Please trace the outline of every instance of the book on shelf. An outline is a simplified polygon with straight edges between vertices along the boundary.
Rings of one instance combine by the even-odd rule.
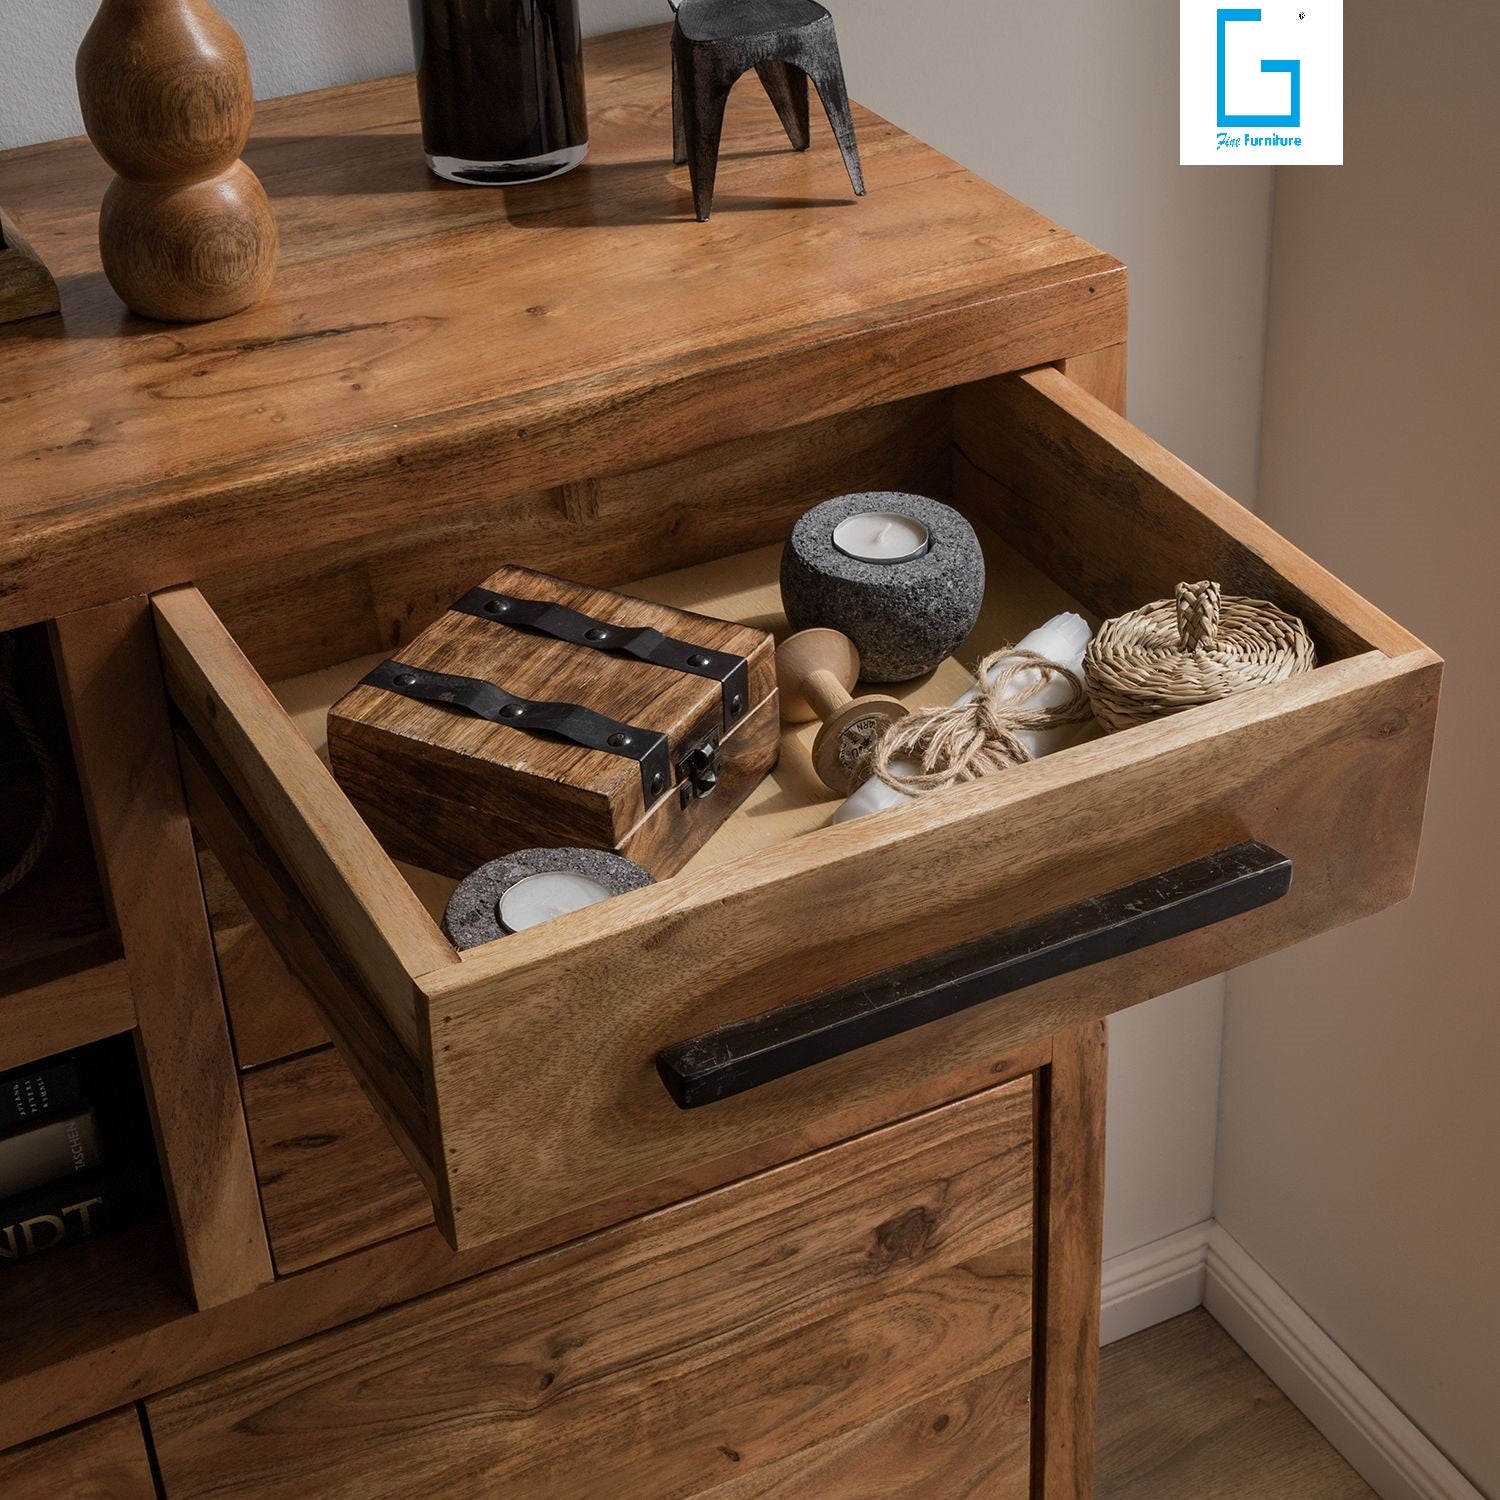
[[[0,1202],[0,1269],[129,1224],[155,1207],[159,1191],[148,1173],[140,1169],[117,1171],[96,1169]]]
[[[162,1186],[155,1162],[143,1088],[130,1035],[125,1034],[0,1075],[0,1275],[9,1266],[123,1227],[162,1208]]]
[[[0,1132],[8,1131],[32,1121],[53,1115],[75,1112],[85,1104],[81,1071],[72,1057],[61,1057],[0,1074]]]
[[[0,1137],[0,1199],[74,1177],[100,1165],[102,1158],[96,1117],[92,1108],[70,1115],[44,1119]]]

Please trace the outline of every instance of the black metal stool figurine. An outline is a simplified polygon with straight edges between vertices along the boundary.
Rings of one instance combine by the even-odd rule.
[[[726,101],[736,81],[753,66],[766,89],[796,151],[810,147],[808,80],[816,85],[857,196],[865,196],[865,188],[833,19],[817,0],[670,0],[677,15],[672,38],[674,139],[674,162],[689,165],[697,219],[702,223],[710,218]]]

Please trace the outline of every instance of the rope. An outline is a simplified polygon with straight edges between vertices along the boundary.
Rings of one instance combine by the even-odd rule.
[[[1216,582],[1206,581],[1197,583],[1178,583],[1175,593],[1176,618],[1181,647],[1185,652],[1211,648],[1216,641],[1222,616],[1222,590]]]
[[[15,689],[12,679],[15,650],[14,637],[0,635],[0,711],[7,715],[34,758],[40,778],[40,805],[38,818],[30,840],[18,859],[0,878],[0,895],[6,894],[26,878],[41,857],[52,835],[57,811],[57,787],[55,767],[48,751]]]
[[[870,756],[870,774],[899,791],[916,795],[969,781],[1028,762],[1032,757],[1019,736],[1088,721],[1093,715],[1083,686],[1077,674],[1037,653],[1008,646],[987,655],[977,668],[981,688],[969,702],[918,710],[892,723]],[[1069,686],[1068,701],[1054,707],[1029,707],[1038,693],[1055,678]],[[914,772],[899,771],[893,763],[904,760],[916,764]],[[1022,673],[1033,674],[1028,682],[1018,682]]]

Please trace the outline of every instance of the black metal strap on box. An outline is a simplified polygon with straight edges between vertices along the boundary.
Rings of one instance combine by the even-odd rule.
[[[648,810],[673,784],[669,742],[665,733],[617,721],[578,704],[531,700],[514,695],[492,682],[460,675],[438,673],[388,659],[366,675],[361,684],[383,689],[414,700],[454,707],[486,721],[527,732],[554,735],[580,747],[606,752],[636,761],[640,767],[644,805]]]
[[[598,620],[554,602],[520,598],[476,587],[451,606],[456,611],[513,628],[528,630],[583,647],[626,655],[645,663],[709,679],[721,684],[723,730],[726,735],[749,708],[748,662],[744,656],[712,650],[665,635],[652,627],[628,627]]]

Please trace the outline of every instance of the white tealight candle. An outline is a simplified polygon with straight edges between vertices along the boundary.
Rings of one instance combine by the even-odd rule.
[[[498,902],[500,922],[512,933],[519,932],[607,899],[614,893],[595,881],[570,872],[547,872],[526,877],[505,891]]]
[[[865,512],[848,517],[835,528],[832,539],[835,547],[849,557],[868,563],[893,564],[909,561],[924,555],[930,548],[929,531],[922,523],[908,516],[893,512]]]

